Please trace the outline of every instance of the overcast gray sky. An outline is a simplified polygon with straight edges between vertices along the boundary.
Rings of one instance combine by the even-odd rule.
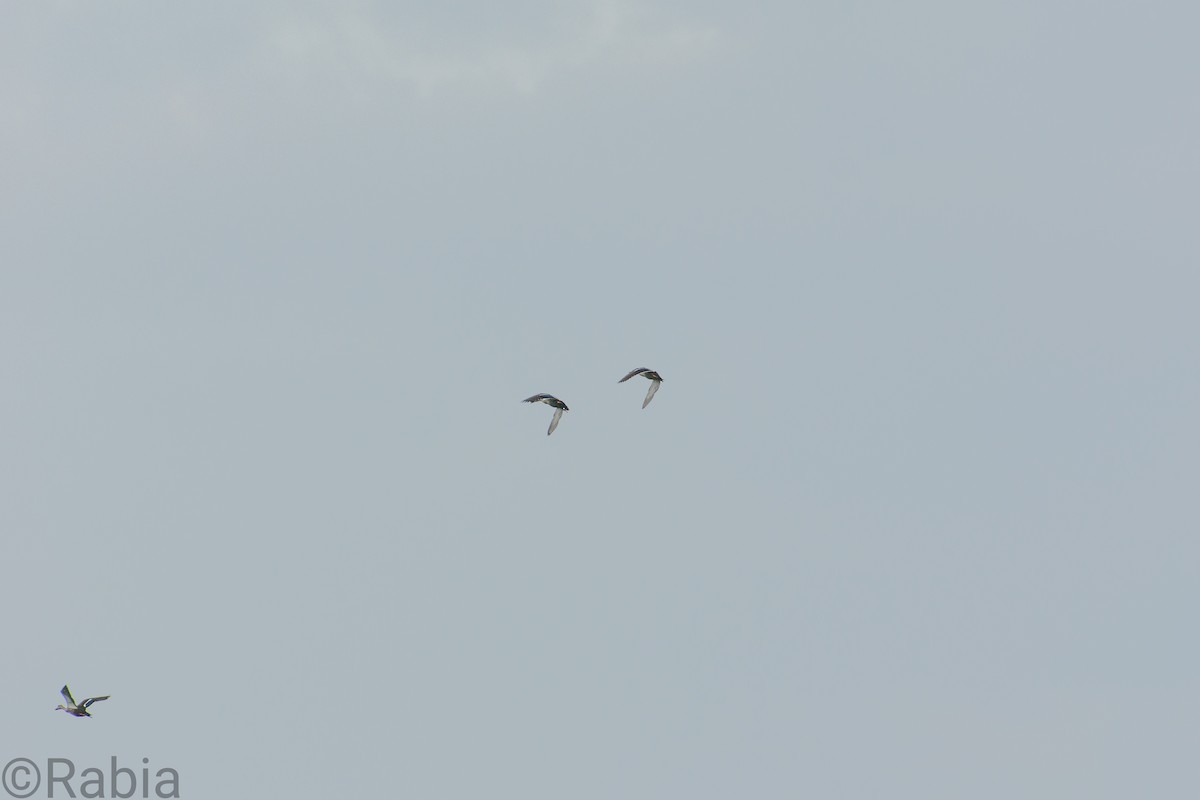
[[[5,611],[0,756],[177,768],[183,797],[264,798],[1193,798],[1200,789],[1200,550],[1196,499],[1200,446],[1197,29],[1196,3],[524,0],[450,3],[11,3],[0,28],[0,605]],[[64,681],[79,695],[112,694],[89,721],[52,712]],[[557,394],[572,408],[548,439],[550,409],[518,402],[537,391]],[[652,405],[640,409],[646,381],[616,382],[640,365],[666,378]]]

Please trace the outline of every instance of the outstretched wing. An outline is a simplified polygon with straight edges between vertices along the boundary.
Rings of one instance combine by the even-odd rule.
[[[93,703],[109,699],[111,696],[102,696],[100,697],[88,698],[83,701],[81,705],[82,708],[86,709],[92,705]]]
[[[549,427],[547,434],[548,435],[552,434],[558,425],[563,415],[563,409],[556,409]]]
[[[650,381],[650,387],[644,400],[642,407],[644,409],[649,403],[657,391],[661,384],[661,381],[655,380]]]
[[[523,402],[530,403],[539,402],[551,397],[550,395],[546,394],[537,394],[522,401]]]
[[[638,368],[631,371],[624,377],[618,381],[619,383],[624,382],[637,375],[650,371],[648,368]]]
[[[68,706],[76,706],[75,702],[69,690],[67,685],[64,685],[61,690],[61,694],[67,702]]]

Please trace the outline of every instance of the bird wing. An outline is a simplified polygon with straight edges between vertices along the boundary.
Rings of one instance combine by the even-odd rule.
[[[540,402],[550,397],[550,395],[544,394],[537,394],[522,401],[528,403]]]
[[[549,427],[547,434],[548,435],[552,434],[558,425],[563,415],[563,409],[556,409]]]
[[[638,368],[631,371],[624,377],[618,381],[619,383],[624,382],[635,376],[649,371],[648,368]]]
[[[61,690],[61,694],[67,702],[68,706],[72,707],[76,705],[74,700],[69,690],[67,685],[64,685]]]
[[[100,696],[102,697],[87,698],[82,702],[81,707],[85,709],[91,706],[93,703],[109,699],[111,696]]]
[[[652,380],[649,389],[642,406],[643,410],[647,406],[657,391],[661,384],[661,382],[657,380]]]

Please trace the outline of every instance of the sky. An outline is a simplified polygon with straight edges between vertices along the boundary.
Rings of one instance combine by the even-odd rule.
[[[1200,296],[1198,6],[1184,2],[814,2],[465,0],[454,5],[374,2],[44,3],[11,6],[0,29],[0,608],[5,609],[0,757],[178,770],[182,798],[1105,798],[1197,796],[1200,717],[1197,300]],[[53,712],[63,682],[79,697],[111,693],[88,720]],[[636,366],[660,371],[664,385],[644,411],[645,381],[616,382]],[[519,401],[543,391],[571,406],[551,438],[549,408]]]

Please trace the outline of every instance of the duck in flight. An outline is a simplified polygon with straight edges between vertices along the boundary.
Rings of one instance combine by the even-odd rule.
[[[64,710],[69,714],[76,717],[91,717],[88,709],[93,703],[109,699],[110,696],[104,696],[87,698],[78,704],[74,700],[66,684],[61,688],[61,694],[67,702],[66,706],[59,704],[55,710]]]
[[[617,382],[622,383],[637,375],[641,375],[651,381],[650,386],[642,405],[643,410],[647,406],[657,391],[663,380],[660,374],[647,368],[639,368],[631,371],[624,377]]]
[[[539,402],[544,403],[556,409],[546,435],[552,434],[560,422],[563,412],[569,410],[568,406],[563,402],[550,394],[537,394],[522,401],[528,403],[534,403]]]

